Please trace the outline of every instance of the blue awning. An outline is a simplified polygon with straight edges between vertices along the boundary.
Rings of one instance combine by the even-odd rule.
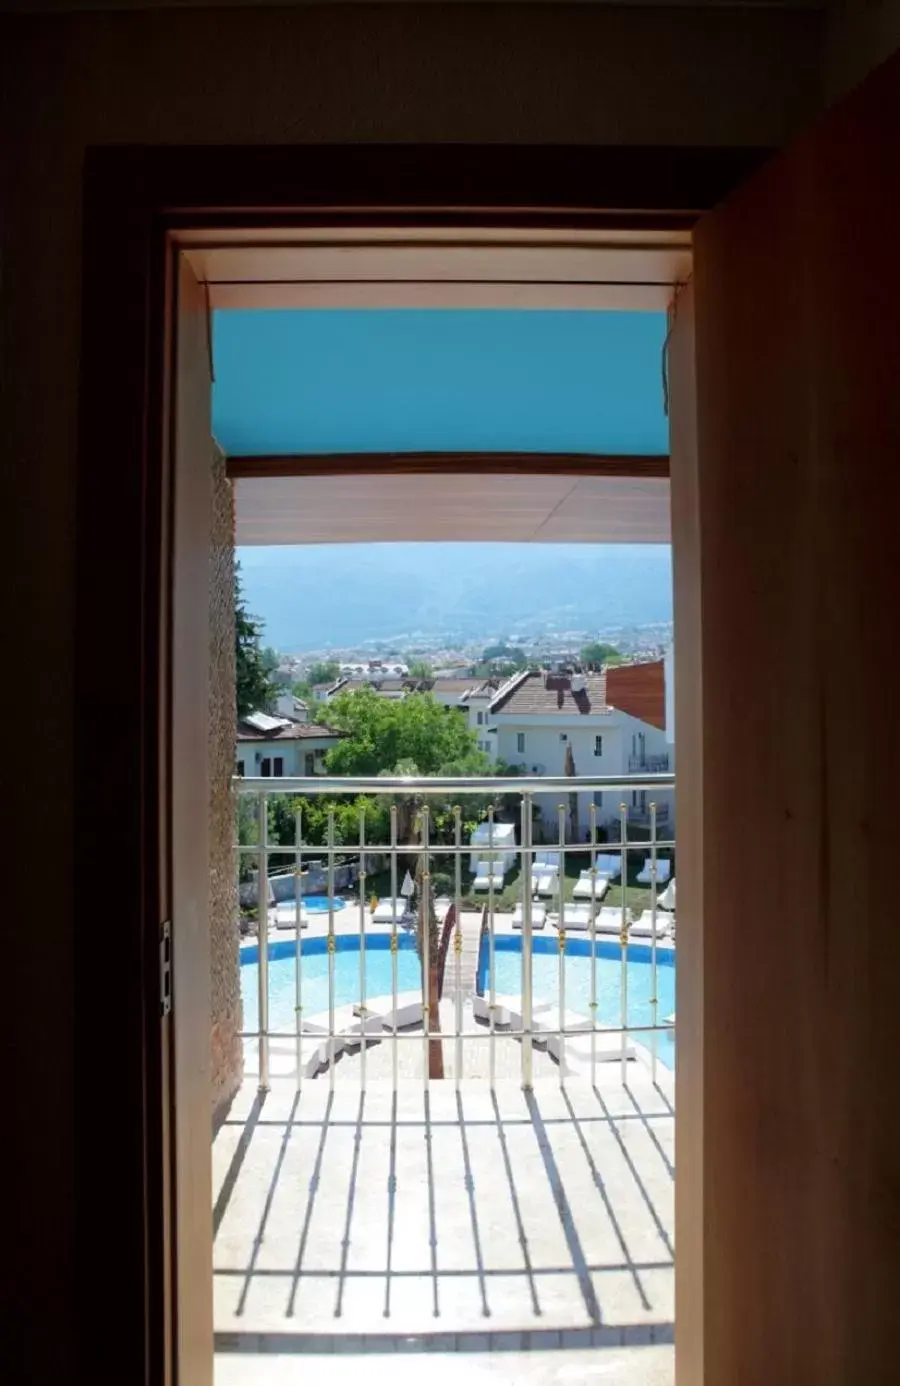
[[[663,313],[535,310],[330,309],[326,310],[217,310],[214,316],[214,362],[213,427],[219,443],[228,455],[313,454],[334,452],[471,451],[657,454],[668,452],[668,431],[662,403],[661,360],[667,322]]]

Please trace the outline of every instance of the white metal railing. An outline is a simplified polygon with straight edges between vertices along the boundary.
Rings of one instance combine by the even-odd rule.
[[[654,755],[638,754],[628,756],[628,768],[630,773],[663,773],[669,771],[669,757],[667,753]]]
[[[560,1083],[566,1078],[566,1045],[576,1037],[589,1042],[590,1077],[595,1080],[599,1040],[618,1036],[623,1082],[631,1052],[629,1035],[649,1038],[649,1060],[655,1081],[658,1035],[674,1031],[674,1017],[659,1017],[658,976],[660,948],[671,949],[671,938],[661,938],[661,921],[675,920],[658,903],[659,889],[673,871],[674,838],[659,835],[669,809],[647,802],[648,838],[628,839],[633,791],[657,794],[674,789],[674,776],[659,774],[626,777],[342,778],[318,774],[311,778],[234,778],[236,796],[255,800],[257,841],[235,843],[238,867],[255,860],[258,880],[267,886],[257,894],[258,1026],[241,1037],[258,1042],[260,1088],[270,1087],[272,1042],[293,1041],[295,1085],[324,1068],[333,1086],[339,1047],[359,1047],[361,1084],[366,1085],[368,1049],[386,1037],[392,1046],[391,1077],[398,1085],[400,1041],[421,1043],[426,1088],[433,1045],[453,1041],[455,1080],[461,1080],[464,1043],[488,1041],[490,1083],[495,1082],[498,1033],[521,1042],[521,1081],[526,1090],[534,1083],[534,1044],[548,1045],[557,1059]],[[369,842],[364,814],[359,815],[358,838],[352,845],[337,840],[334,806],[328,809],[323,842],[304,842],[303,804],[294,809],[292,844],[269,841],[269,804],[273,799],[363,795],[407,797],[416,804],[414,841],[398,841],[398,804],[390,805],[388,842]],[[470,855],[492,861],[512,854],[520,865],[517,907],[521,908],[521,993],[514,1013],[499,1004],[496,988],[497,938],[506,916],[498,908],[495,872],[490,870],[482,917],[464,922],[463,862]],[[270,918],[268,888],[272,858],[293,860],[294,1023],[290,1034],[269,1027]],[[533,973],[536,857],[549,850],[556,854],[558,982],[556,1004],[549,1021],[536,1021]],[[304,858],[326,863],[325,941],[328,1007],[317,1022],[308,1021],[304,1008]],[[453,1032],[432,1032],[434,927],[429,924],[435,907],[430,881],[438,857],[453,864],[452,970]],[[565,865],[574,857],[584,861],[590,968],[589,1016],[571,1017],[566,1007],[567,902],[565,898]],[[519,797],[517,844],[493,839],[498,822],[493,806],[486,809],[487,841],[478,846],[463,840],[462,808],[453,808],[451,841],[433,840],[429,799],[511,795]],[[597,1024],[598,908],[610,882],[597,863],[598,854],[619,857],[621,889],[614,937],[620,959],[618,1023]],[[629,949],[633,920],[625,889],[631,864],[640,853],[649,890],[650,1023],[629,1023]],[[368,870],[375,859],[386,860],[390,883],[389,935],[391,991],[373,1010],[368,995],[366,942],[373,937],[366,899]],[[346,1009],[339,1025],[334,973],[339,937],[353,934],[359,951],[358,1004]],[[420,960],[420,1004],[403,1007],[398,986],[400,939],[414,928]],[[475,994],[475,977],[464,975],[465,934],[487,950],[487,994],[472,1011],[473,1025],[465,1029],[467,999]],[[335,894],[336,861],[355,856],[358,870],[358,899],[339,909]],[[550,842],[534,842],[534,796],[561,795]],[[398,906],[401,857],[415,861],[419,919]],[[608,840],[603,840],[595,799],[597,791],[619,793],[621,800]],[[591,796],[582,841],[566,835],[572,794]],[[356,918],[352,928],[343,928],[343,916]]]

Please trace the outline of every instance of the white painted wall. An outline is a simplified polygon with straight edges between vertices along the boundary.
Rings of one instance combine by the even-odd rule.
[[[263,758],[284,757],[284,776],[301,776],[306,773],[305,764],[306,754],[318,751],[326,753],[336,745],[335,737],[316,737],[297,740],[251,741],[236,741],[235,762],[244,761],[244,776],[255,777],[260,775],[260,765]],[[315,774],[325,770],[319,756]]]
[[[669,751],[664,731],[617,710],[605,716],[587,717],[576,715],[535,716],[531,718],[498,715],[493,719],[498,728],[496,756],[514,765],[523,765],[528,774],[535,765],[539,774],[556,777],[564,775],[567,744],[571,745],[577,775],[627,777],[634,736],[643,734],[645,755],[663,755]],[[556,793],[536,796],[544,831],[556,835],[558,828],[558,806],[563,801],[568,808],[568,800]],[[631,807],[631,795],[617,790],[605,791],[597,807],[597,826],[619,816],[619,804],[624,801]],[[579,814],[582,833],[589,827],[590,806],[595,795],[584,790],[579,795]],[[671,794],[658,793],[652,797],[660,805],[667,805],[671,814]],[[602,736],[602,754],[595,755],[595,737]],[[518,735],[525,736],[525,751],[518,750]],[[561,740],[562,733],[568,737],[568,742]]]
[[[497,694],[491,693],[483,697],[469,698],[463,706],[467,708],[468,726],[477,739],[480,748],[495,762],[498,755],[497,745],[498,736],[488,730],[496,724],[496,720],[489,715],[490,700]]]

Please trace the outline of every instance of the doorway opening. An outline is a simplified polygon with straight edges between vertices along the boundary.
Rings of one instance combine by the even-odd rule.
[[[217,1129],[215,1156],[215,1334],[222,1360],[253,1341],[298,1351],[431,1348],[673,1349],[674,955],[674,826],[666,685],[668,647],[588,654],[588,626],[502,665],[434,678],[434,669],[372,670],[409,652],[378,651],[366,670],[339,669],[328,688],[289,689],[264,707],[246,708],[235,746],[241,944],[241,1084]],[[501,400],[509,421],[505,447],[443,448],[441,430],[372,438],[372,409],[357,409],[370,433],[311,450],[273,433],[240,453],[224,447],[241,539],[312,542],[326,574],[333,544],[371,538],[404,546],[426,536],[443,574],[454,540],[552,541],[556,568],[600,539],[668,539],[666,454],[561,445],[549,434],[529,453],[529,426]],[[439,794],[425,780],[459,766],[380,763],[331,783],[364,703],[439,707],[444,718],[464,720],[475,762]],[[211,332],[217,392],[224,391],[238,346],[218,347],[245,315],[224,311]],[[246,317],[257,334],[274,318],[283,343],[292,319],[314,328],[330,311],[295,309]],[[539,311],[474,309],[482,335],[494,313],[560,331],[559,315],[545,302]],[[241,427],[240,410],[266,420],[260,379],[216,436]],[[663,312],[652,359],[656,412],[661,412]],[[578,306],[578,340],[608,310]],[[420,311],[451,323],[461,310],[419,305]],[[377,342],[380,312],[367,312],[365,330]],[[378,422],[395,418],[381,390]],[[657,283],[652,291],[662,303],[674,286]],[[333,707],[333,727],[311,701]],[[615,301],[634,287],[616,281]]]

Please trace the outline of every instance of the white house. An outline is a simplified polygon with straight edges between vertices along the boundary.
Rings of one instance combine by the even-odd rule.
[[[490,678],[479,682],[468,681],[468,685],[458,700],[458,705],[466,711],[469,728],[475,735],[479,749],[490,756],[491,760],[497,760],[497,732],[490,714],[491,702],[497,695],[504,683],[498,678]]]
[[[576,774],[624,777],[669,770],[670,750],[666,735],[664,669],[662,660],[610,667],[600,673],[530,671],[517,675],[495,694],[489,706],[491,728],[495,728],[496,756],[530,776],[564,776],[567,750],[571,748]],[[649,819],[649,801],[656,802],[659,827],[671,825],[672,793],[635,789],[624,794],[617,790],[579,793],[579,832],[584,838],[589,830],[591,801],[595,802],[597,826],[610,826],[618,822],[623,799],[631,822],[645,827]],[[568,812],[568,799],[557,793],[536,796],[544,834],[555,837],[558,831],[558,805],[563,802]]]
[[[253,712],[238,720],[235,757],[237,774],[250,777],[308,776],[325,773],[325,756],[337,743],[343,733],[327,726],[310,722],[305,705],[294,699],[301,706],[294,711],[303,715],[291,716]]]

